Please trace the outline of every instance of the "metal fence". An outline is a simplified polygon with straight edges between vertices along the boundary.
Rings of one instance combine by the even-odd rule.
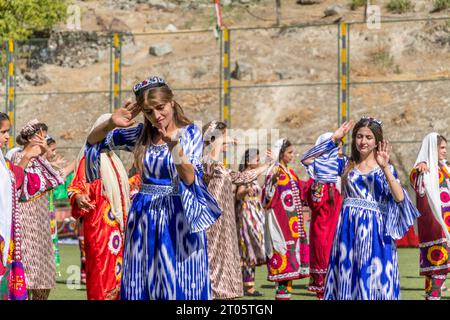
[[[334,129],[345,119],[356,119],[367,114],[385,120],[385,134],[395,145],[394,161],[402,162],[404,178],[424,135],[434,129],[448,136],[448,117],[450,94],[445,90],[450,79],[450,17],[434,18],[384,21],[379,29],[371,29],[363,22],[337,23],[259,28],[229,28],[216,33],[212,30],[201,30],[149,33],[100,34],[70,41],[70,46],[58,46],[66,40],[63,36],[49,44],[49,39],[32,39],[22,43],[11,41],[3,46],[2,57],[6,72],[4,97],[6,111],[11,114],[15,124],[13,137],[25,122],[36,117],[50,124],[50,131],[59,142],[59,149],[72,156],[77,153],[91,124],[100,114],[111,111],[133,96],[130,88],[148,74],[159,74],[167,80],[189,116],[204,123],[212,119],[226,120],[232,128],[278,128],[282,136],[289,137],[297,146],[297,154],[301,153],[312,144],[320,133]],[[65,81],[34,86],[18,84],[17,70],[31,67],[60,74]],[[171,45],[170,57],[149,55],[149,47],[162,42]],[[85,90],[73,90],[74,86]]]

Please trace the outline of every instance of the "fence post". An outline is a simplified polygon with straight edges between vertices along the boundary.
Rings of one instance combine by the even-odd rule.
[[[7,110],[10,120],[12,129],[9,142],[7,146],[6,145],[6,150],[12,149],[15,144],[15,133],[16,129],[15,112],[15,101],[16,103],[15,84],[15,42],[13,38],[10,38],[8,42],[7,50],[7,78],[6,85],[7,95],[6,93],[7,98],[6,102],[7,106]]]
[[[340,22],[338,26],[339,30],[338,43],[338,76],[339,74],[338,85],[339,89],[338,96],[338,123],[339,127],[341,124],[349,119],[349,52],[349,26],[344,22]],[[344,137],[344,152],[346,151],[346,147],[347,137]]]
[[[222,30],[223,38],[224,43],[223,44],[224,53],[223,54],[223,98],[222,119],[224,123],[226,123],[228,128],[232,127],[231,126],[230,115],[231,104],[230,93],[231,72],[230,74],[230,31],[225,25]],[[224,156],[224,165],[228,167],[226,152],[222,155]]]
[[[112,58],[113,52],[113,45],[114,39],[113,35],[110,35],[109,40],[110,40],[109,45],[110,49],[109,60],[109,64],[110,68],[109,73],[110,77],[109,78],[109,100],[110,104],[109,113],[113,113],[114,109],[113,107],[114,103],[113,98],[113,56]]]
[[[113,102],[114,110],[120,108],[121,104],[121,46],[122,48],[121,39],[121,35],[118,33],[114,33],[113,38]]]
[[[231,75],[230,70],[230,30],[225,26],[222,31],[223,31],[223,40],[224,42],[223,47],[224,51],[223,58],[223,100],[222,119],[229,127],[230,125],[230,79]]]

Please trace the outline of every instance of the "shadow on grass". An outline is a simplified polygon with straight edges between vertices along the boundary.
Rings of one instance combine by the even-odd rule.
[[[411,288],[401,287],[401,289],[400,287],[401,291],[422,291],[425,289],[423,288]]]
[[[70,283],[72,284],[70,285],[75,285],[80,286],[80,288],[74,289],[71,290],[80,291],[86,291],[86,287],[85,284]],[[56,281],[57,284],[67,285],[67,280],[63,279],[59,279],[57,280]]]
[[[291,287],[294,289],[301,289],[305,290],[307,289],[307,285],[301,284],[295,284]],[[260,286],[261,288],[268,289],[275,289],[276,285],[270,285],[264,284]]]
[[[308,286],[303,284],[292,285],[293,291],[290,293],[294,296],[302,296],[315,297],[316,295],[316,294],[312,292],[306,291]],[[272,289],[274,292],[275,295],[275,285],[270,285],[264,284],[260,286],[260,287],[264,289]],[[307,292],[299,292],[296,290],[304,290]]]

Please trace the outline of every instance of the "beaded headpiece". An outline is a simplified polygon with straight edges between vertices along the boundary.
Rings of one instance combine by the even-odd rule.
[[[40,122],[36,119],[32,119],[34,120],[31,120],[21,129],[20,134],[25,137],[28,137],[33,135],[37,132],[36,125]]]
[[[167,85],[165,81],[162,78],[155,76],[148,78],[137,84],[133,87],[133,91],[137,97],[142,90],[165,86]]]
[[[368,121],[370,123],[375,123],[381,127],[382,127],[383,123],[382,121],[372,117],[364,116],[362,117],[361,117],[360,121]]]

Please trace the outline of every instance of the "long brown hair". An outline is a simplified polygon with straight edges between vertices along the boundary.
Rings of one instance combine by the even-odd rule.
[[[369,128],[374,135],[376,142],[376,151],[378,148],[378,143],[383,141],[383,133],[381,125],[374,121],[369,118],[363,118],[356,123],[352,131],[351,154],[350,158],[344,170],[342,177],[342,185],[345,186],[346,184],[349,172],[354,168],[356,164],[360,162],[361,158],[360,152],[358,150],[356,144],[356,137],[358,132],[361,128],[365,127]]]
[[[278,158],[278,161],[282,161],[281,160],[288,147],[292,146],[292,144],[288,139],[284,139],[283,142],[282,146],[281,146]]]
[[[173,91],[166,85],[148,89],[140,92],[136,98],[137,103],[141,110],[143,110],[147,107],[152,107],[170,102],[173,102],[174,114],[173,118],[175,122],[176,126],[183,127],[193,123],[190,119],[186,117],[182,108],[174,99]],[[144,127],[142,133],[137,142],[134,151],[134,156],[135,160],[134,164],[138,172],[142,172],[144,153],[145,155],[147,149],[153,138],[158,132],[157,128],[153,126],[149,120],[144,115]]]
[[[1,126],[3,121],[8,120],[6,121],[10,121],[9,117],[6,113],[0,112],[0,126]]]

